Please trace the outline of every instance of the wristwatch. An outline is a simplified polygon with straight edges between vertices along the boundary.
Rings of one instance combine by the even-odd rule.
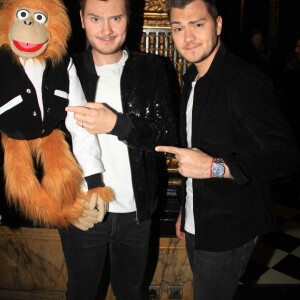
[[[225,173],[225,166],[224,161],[220,158],[214,158],[213,161],[211,169],[211,173],[213,178],[223,178],[223,177]]]

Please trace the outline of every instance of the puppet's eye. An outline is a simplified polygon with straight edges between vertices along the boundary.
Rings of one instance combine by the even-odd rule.
[[[28,18],[29,14],[29,11],[28,11],[24,9],[19,9],[21,10],[17,11],[16,15],[18,19],[23,20],[27,18]]]
[[[35,20],[40,23],[43,24],[47,22],[47,16],[42,13],[35,13]]]

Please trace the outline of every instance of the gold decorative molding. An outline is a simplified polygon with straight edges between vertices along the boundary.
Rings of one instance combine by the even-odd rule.
[[[144,8],[145,12],[153,12],[151,11],[158,12],[165,12],[165,1],[163,0],[146,0],[145,2],[145,6]]]
[[[165,11],[165,0],[147,0],[145,1],[144,12],[144,28],[148,28],[157,27],[165,29],[170,29],[170,26],[169,21],[167,15]]]
[[[144,15],[144,23],[143,28],[147,29],[148,28],[157,28],[166,29],[170,30],[170,24],[166,13],[159,13],[155,12],[149,13],[151,12],[145,12]]]

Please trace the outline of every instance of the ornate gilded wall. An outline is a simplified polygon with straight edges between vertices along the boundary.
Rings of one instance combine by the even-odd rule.
[[[186,69],[187,65],[184,59],[176,51],[171,35],[170,24],[165,9],[165,0],[133,0],[132,4],[132,16],[130,34],[135,38],[138,44],[137,47],[140,51],[163,56],[169,58],[174,65],[176,70],[177,70],[179,82],[181,82],[181,78]]]

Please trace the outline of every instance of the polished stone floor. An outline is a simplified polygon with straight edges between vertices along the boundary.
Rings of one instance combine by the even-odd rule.
[[[274,233],[266,235],[259,243],[255,251],[249,264],[247,272],[243,277],[236,296],[235,300],[263,300],[267,299],[274,300],[300,300],[300,206],[299,179],[294,180],[277,186],[274,190],[274,200],[276,203],[276,208],[278,227],[278,231]]]
[[[276,210],[278,227],[278,231],[264,236],[254,252],[246,273],[242,279],[243,283],[251,283],[271,285],[277,284],[288,285],[300,285],[300,198],[298,181],[294,181],[285,184],[279,185],[275,191]]]
[[[261,285],[247,286],[240,286],[234,300],[299,300],[300,296],[300,285],[280,285],[282,284],[271,285],[259,284]]]

